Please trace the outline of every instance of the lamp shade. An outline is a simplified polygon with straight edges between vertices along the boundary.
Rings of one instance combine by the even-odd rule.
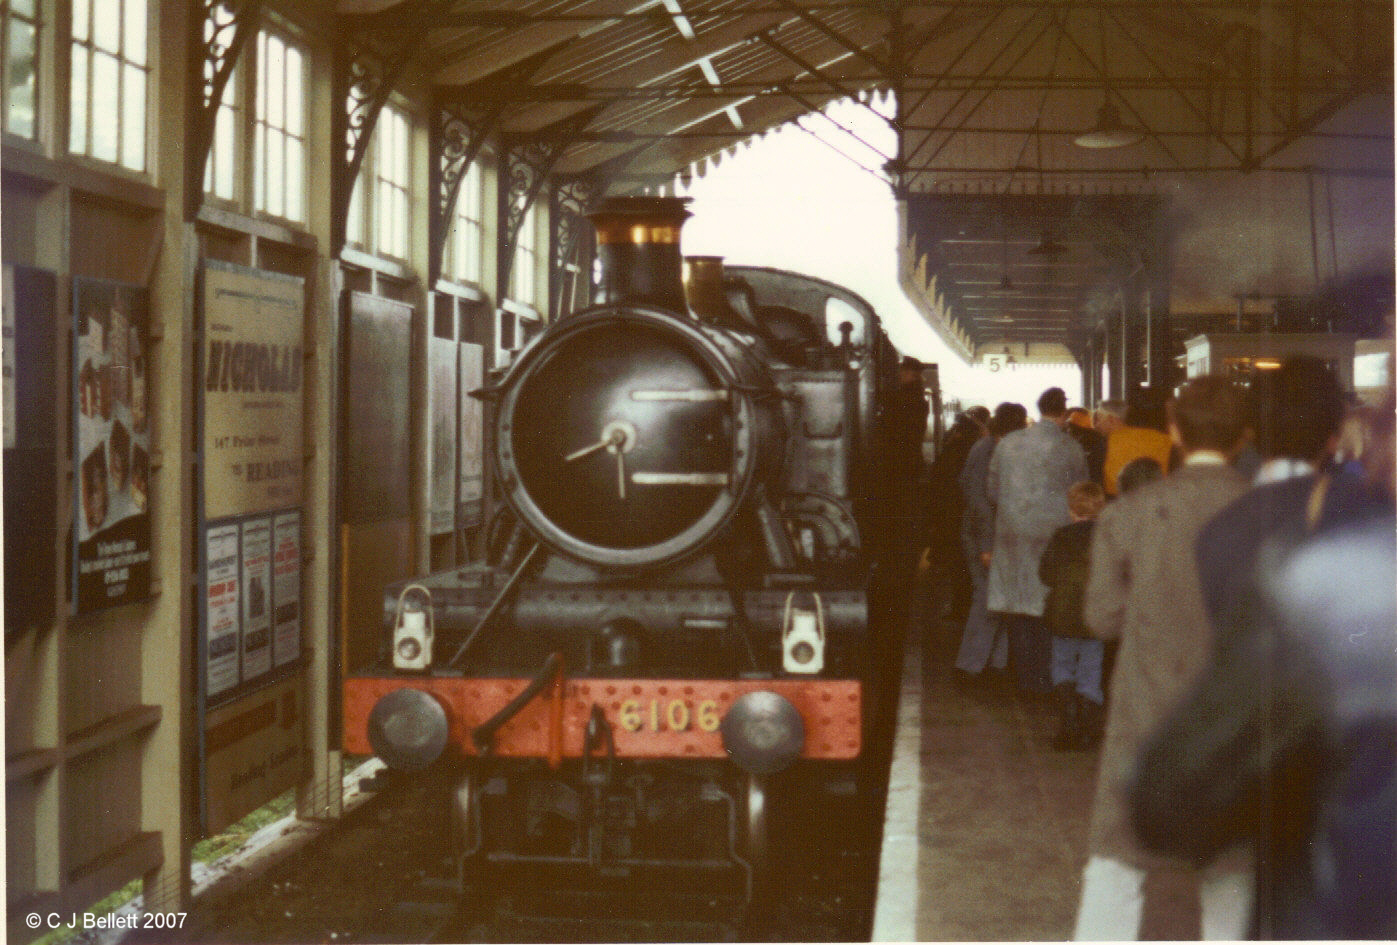
[[[1117,107],[1108,97],[1099,108],[1095,127],[1075,137],[1073,142],[1079,147],[1091,149],[1107,149],[1123,147],[1135,144],[1143,140],[1144,135],[1141,130],[1124,125]]]

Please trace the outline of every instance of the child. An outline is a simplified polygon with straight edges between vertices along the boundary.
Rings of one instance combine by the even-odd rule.
[[[1039,578],[1049,589],[1043,616],[1053,636],[1051,675],[1061,726],[1052,743],[1054,750],[1088,749],[1094,746],[1099,735],[1103,712],[1104,695],[1102,688],[1103,642],[1092,638],[1082,619],[1083,595],[1088,576],[1091,535],[1094,520],[1106,501],[1101,485],[1086,480],[1072,485],[1067,494],[1072,523],[1058,529],[1052,536],[1040,562]]]

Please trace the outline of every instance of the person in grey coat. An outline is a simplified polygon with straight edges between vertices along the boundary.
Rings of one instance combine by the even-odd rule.
[[[996,669],[1005,669],[1008,658],[1007,638],[996,620],[990,617],[987,610],[988,561],[991,556],[994,534],[994,511],[986,492],[986,480],[991,459],[998,441],[1007,434],[1025,428],[1028,413],[1021,404],[1006,402],[998,405],[989,423],[989,435],[976,442],[966,459],[959,478],[964,503],[960,537],[973,587],[972,601],[954,668],[967,675],[958,677],[963,680],[978,676],[988,665]]]
[[[1051,637],[1042,619],[1048,590],[1038,577],[1039,563],[1053,532],[1071,521],[1066,495],[1071,485],[1088,477],[1085,454],[1065,430],[1067,415],[1065,391],[1056,387],[1047,389],[1037,401],[1042,420],[1029,428],[1006,435],[993,452],[986,480],[986,491],[995,513],[994,541],[989,564],[987,610],[999,614],[1007,629],[1019,688],[1030,693],[1048,693],[1051,689],[1049,674]]]
[[[1099,516],[1093,535],[1090,573],[1084,601],[1084,620],[1098,639],[1121,641],[1112,681],[1088,839],[1089,854],[1074,937],[1078,940],[1139,940],[1146,915],[1167,928],[1151,930],[1151,936],[1169,939],[1239,939],[1245,937],[1252,886],[1245,855],[1222,856],[1199,874],[1187,860],[1147,850],[1133,831],[1126,792],[1140,750],[1152,732],[1181,701],[1208,661],[1214,635],[1204,605],[1194,553],[1195,542],[1205,523],[1248,488],[1245,480],[1226,462],[1242,438],[1242,395],[1226,377],[1195,377],[1184,386],[1170,410],[1171,436],[1185,453],[1184,464],[1166,478],[1141,486],[1108,506]],[[1145,901],[1171,877],[1200,885],[1197,904],[1161,896],[1149,909]]]

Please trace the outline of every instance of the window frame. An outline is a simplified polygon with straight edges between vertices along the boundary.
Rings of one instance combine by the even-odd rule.
[[[537,199],[529,205],[522,218],[516,235],[509,275],[508,285],[504,294],[508,299],[537,311],[537,299],[539,288],[538,270],[540,259],[538,232],[541,223]],[[527,268],[527,277],[522,275]],[[526,278],[527,284],[521,282]]]
[[[443,273],[448,280],[457,284],[480,287],[484,281],[485,259],[485,241],[487,236],[486,207],[486,167],[481,155],[477,155],[463,170],[452,213],[447,238],[446,258]],[[474,246],[467,244],[466,249],[474,251],[468,254],[473,257],[469,272],[463,271],[463,237],[462,224],[466,224],[475,230]],[[464,213],[462,205],[469,195],[475,199],[476,216]]]
[[[351,193],[345,220],[345,245],[359,252],[410,268],[414,252],[413,222],[416,209],[413,188],[417,175],[416,159],[417,115],[409,103],[395,94],[383,105],[376,118],[370,139],[364,144],[365,149]],[[384,208],[380,195],[385,184],[402,196],[404,214],[401,223],[402,247],[385,247],[381,239]],[[400,155],[405,181],[401,183],[382,176],[384,134],[395,134],[392,128],[395,118],[402,121],[404,151]],[[402,249],[401,255],[390,250]]]
[[[244,138],[241,148],[235,146],[235,152],[245,156],[247,170],[241,176],[246,195],[245,204],[253,214],[299,228],[309,226],[310,192],[310,50],[302,35],[279,22],[267,20],[260,25],[251,47],[254,54],[249,58],[245,53],[237,67],[248,66],[240,127]],[[283,56],[281,126],[272,123],[269,104],[263,102],[264,80],[270,73],[266,54],[271,40],[277,41],[286,52],[294,52],[299,59],[300,130],[293,134],[287,126],[290,97],[285,77],[289,72],[289,57]],[[266,156],[272,131],[281,136],[283,145],[294,140],[299,146],[298,216],[290,213],[291,188],[286,175],[288,169],[283,155],[281,213],[271,208],[269,168]]]
[[[246,106],[247,98],[248,74],[253,71],[247,60],[240,60],[234,67],[225,86],[209,142],[209,151],[200,183],[204,199],[239,211],[248,203],[246,196],[251,173],[251,144],[245,131],[250,120]],[[231,113],[229,128],[233,136],[228,149],[231,160],[232,196],[220,195],[209,185],[215,183],[218,166],[218,153],[220,141],[220,122],[225,113]],[[229,95],[234,95],[234,101],[230,104]]]
[[[46,47],[48,38],[46,34],[52,31],[53,23],[45,18],[46,6],[43,0],[33,0],[34,13],[30,16],[13,10],[13,0],[0,0],[0,67],[5,69],[6,78],[0,85],[0,114],[4,115],[0,123],[0,132],[8,143],[18,142],[29,147],[37,147],[42,143],[48,116],[46,112],[48,90],[43,70],[46,59],[51,58],[50,52]],[[11,31],[13,22],[23,22],[33,29],[32,98],[32,133],[27,136],[10,128],[11,97],[8,73]]]
[[[376,121],[369,147],[373,160],[371,166],[367,155],[359,177],[371,179],[373,189],[371,227],[374,255],[406,263],[412,255],[413,181],[413,139],[415,132],[411,112],[405,105],[390,101],[384,103]],[[385,219],[385,211],[401,211],[401,220]],[[385,192],[396,199],[391,206],[384,198]],[[403,171],[401,180],[392,175],[399,170]],[[400,135],[402,140],[389,141],[387,135],[396,138]],[[396,144],[400,146],[396,151],[388,150]],[[383,245],[390,241],[394,244],[390,247]]]
[[[154,95],[158,92],[157,60],[158,44],[152,40],[160,34],[158,19],[161,5],[153,0],[68,0],[65,35],[58,41],[65,53],[56,64],[55,83],[62,91],[65,103],[62,119],[61,151],[67,158],[90,162],[106,170],[151,179],[155,176],[156,152],[152,130],[157,108],[152,107]],[[116,61],[117,89],[116,156],[110,159],[93,152],[95,107],[92,93],[95,56],[97,52]],[[121,4],[118,19],[118,51],[114,54],[98,45],[93,13],[100,5]],[[138,1],[144,9],[143,46],[144,60],[140,62],[127,58],[128,5]],[[123,108],[126,97],[126,79],[133,69],[140,72],[144,81],[141,121],[129,124]],[[77,116],[74,76],[80,58],[85,62],[82,148],[74,148],[74,127]],[[136,168],[125,162],[126,133],[136,127],[141,129],[141,166]],[[78,4],[85,4],[86,39],[77,38]]]

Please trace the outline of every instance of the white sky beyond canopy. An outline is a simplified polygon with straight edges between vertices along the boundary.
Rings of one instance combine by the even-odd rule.
[[[683,230],[683,252],[688,255],[719,255],[729,264],[764,265],[809,274],[843,285],[863,296],[877,309],[895,346],[902,352],[939,364],[945,398],[993,406],[1004,399],[1023,403],[1033,414],[1034,401],[1047,386],[1062,386],[1073,405],[1081,400],[1080,371],[1069,366],[1026,366],[997,374],[966,365],[944,345],[902,292],[899,284],[897,207],[880,165],[896,150],[892,129],[862,104],[846,101],[831,105],[823,115],[809,115],[745,146],[734,156],[724,156],[716,167],[710,165],[679,195],[693,197],[692,216]],[[891,107],[873,102],[882,111]]]

